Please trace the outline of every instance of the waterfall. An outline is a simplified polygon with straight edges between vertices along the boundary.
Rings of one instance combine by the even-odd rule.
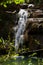
[[[23,9],[20,9],[19,13],[18,14],[19,16],[18,27],[17,31],[15,35],[15,50],[18,51],[20,43],[22,46],[23,44],[23,36],[25,29],[27,21],[28,13],[29,12]]]

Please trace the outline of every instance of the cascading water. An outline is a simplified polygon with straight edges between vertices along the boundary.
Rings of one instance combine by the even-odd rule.
[[[18,13],[20,17],[19,16],[18,27],[15,37],[15,49],[17,52],[20,44],[23,45],[23,36],[25,29],[27,21],[28,13],[29,12],[23,9],[20,9],[19,13]]]

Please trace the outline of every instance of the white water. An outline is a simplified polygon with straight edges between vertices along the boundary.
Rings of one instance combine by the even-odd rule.
[[[27,21],[28,13],[26,10],[22,9],[21,8],[18,14],[19,16],[18,27],[15,37],[15,49],[17,52],[20,44],[23,45],[23,36],[25,29]]]

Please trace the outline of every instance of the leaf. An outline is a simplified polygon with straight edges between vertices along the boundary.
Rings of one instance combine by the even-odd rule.
[[[4,3],[4,7],[7,7],[6,3],[5,5]]]
[[[0,44],[2,42],[1,38],[0,40]]]

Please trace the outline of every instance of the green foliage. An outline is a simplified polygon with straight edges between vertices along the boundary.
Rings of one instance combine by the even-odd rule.
[[[11,56],[6,60],[8,61],[5,61],[7,56],[6,55],[1,57],[0,58],[0,65],[43,65],[43,59],[37,58],[37,59],[33,57],[34,58],[25,58],[25,56],[22,60],[22,55],[20,59],[20,56],[18,59],[16,56],[14,57],[15,56],[11,57]]]
[[[10,4],[14,1],[10,0],[4,0],[6,1],[2,1],[0,4],[0,5],[4,5],[2,6],[7,7],[6,3],[7,4]]]
[[[6,1],[2,0],[4,1],[0,2],[0,5],[4,5],[2,6],[7,7],[6,3],[7,4],[11,4],[13,2],[16,4],[20,4],[25,2],[25,0],[4,0]]]
[[[31,3],[38,4],[43,3],[43,0],[2,0],[1,2],[0,0],[0,5],[4,5],[2,6],[7,7],[6,3],[7,4],[11,4],[12,2],[16,4],[20,4],[25,2],[26,3]]]
[[[33,57],[38,54],[36,53],[32,53],[34,54],[30,54],[29,57]]]
[[[14,1],[16,4],[20,4],[25,2],[25,0],[14,0]]]
[[[1,38],[0,40],[0,44],[2,42]]]

